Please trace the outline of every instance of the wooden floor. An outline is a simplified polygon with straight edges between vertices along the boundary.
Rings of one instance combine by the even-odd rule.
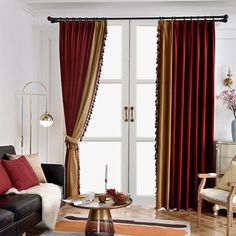
[[[147,207],[135,205],[131,205],[130,207],[113,210],[111,212],[113,218],[117,217],[128,218],[163,219],[178,220],[189,221],[191,226],[191,235],[194,236],[198,235],[205,236],[221,236],[226,235],[226,216],[218,216],[214,217],[211,213],[203,213],[201,219],[201,225],[198,229],[197,224],[197,215],[195,211],[178,211],[173,212],[167,211],[157,211],[152,207]],[[87,215],[88,211],[65,205],[60,211],[60,215],[64,215],[66,213],[82,213]],[[231,236],[236,235],[236,217],[233,221],[233,226],[231,232]]]

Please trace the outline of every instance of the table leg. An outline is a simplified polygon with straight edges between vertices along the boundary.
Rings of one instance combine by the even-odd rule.
[[[86,236],[113,236],[115,231],[114,232],[114,228],[112,218],[109,209],[91,209],[89,213],[88,220],[86,226],[85,232]]]

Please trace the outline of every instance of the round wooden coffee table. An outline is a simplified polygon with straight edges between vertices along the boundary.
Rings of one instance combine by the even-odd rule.
[[[99,203],[98,197],[96,196],[95,195],[95,199],[91,202],[87,204],[75,206],[76,205],[71,204],[72,206],[77,207],[82,209],[86,209],[90,210],[86,226],[85,231],[86,236],[113,236],[115,232],[113,224],[112,216],[111,215],[110,210],[115,209],[126,207],[132,203],[132,199],[131,198],[124,204],[119,205],[114,203],[114,201],[110,198],[103,203]],[[79,195],[71,198],[69,198],[74,200],[78,199],[81,199],[81,195]]]

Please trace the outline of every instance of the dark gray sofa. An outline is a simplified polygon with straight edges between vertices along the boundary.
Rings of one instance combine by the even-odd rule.
[[[16,236],[21,235],[29,230],[33,226],[38,223],[42,220],[41,213],[42,201],[40,196],[36,194],[12,194],[8,195],[0,195],[0,236]],[[62,186],[63,194],[65,191],[65,169],[63,165],[55,164],[42,164],[42,168],[46,177],[47,181]],[[0,146],[0,159],[6,159],[6,154],[15,154],[15,147],[11,146]]]

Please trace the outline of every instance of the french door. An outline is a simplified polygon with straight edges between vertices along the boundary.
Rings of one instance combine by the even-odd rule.
[[[107,37],[102,70],[99,87],[94,108],[88,128],[83,140],[80,144],[81,186],[81,192],[87,192],[91,191],[100,192],[105,192],[105,165],[108,165],[108,178],[107,187],[130,193],[135,203],[142,204],[150,204],[154,205],[155,189],[155,158],[154,154],[155,118],[155,93],[157,37],[157,21],[112,21],[108,23],[108,33]]]

